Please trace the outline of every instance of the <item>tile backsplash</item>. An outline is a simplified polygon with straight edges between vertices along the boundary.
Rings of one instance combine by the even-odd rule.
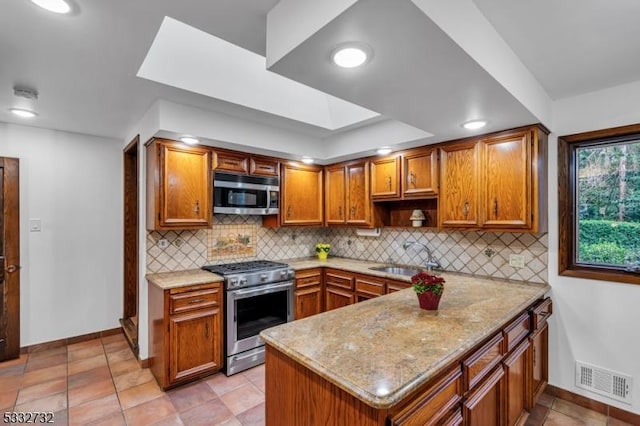
[[[238,261],[257,259],[278,260],[314,256],[316,243],[323,242],[332,244],[330,255],[381,262],[388,262],[421,266],[427,259],[427,253],[414,247],[404,250],[402,246],[405,241],[416,241],[427,245],[446,270],[486,276],[543,283],[548,282],[547,261],[548,249],[547,234],[526,234],[479,232],[441,232],[419,229],[405,229],[383,228],[380,237],[359,237],[354,228],[262,228],[260,216],[215,215],[214,225],[226,225],[247,226],[256,229],[255,257],[241,257]],[[198,268],[206,264],[231,262],[235,259],[208,258],[210,230],[152,232],[147,233],[147,273],[153,273]],[[525,268],[514,268],[509,265],[509,254],[524,255]],[[163,249],[157,244],[160,239],[166,239],[170,244]]]

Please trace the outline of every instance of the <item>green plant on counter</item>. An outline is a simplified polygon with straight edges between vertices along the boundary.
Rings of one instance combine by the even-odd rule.
[[[441,277],[432,275],[425,272],[421,272],[417,274],[412,276],[411,279],[413,289],[417,294],[421,294],[426,292],[430,292],[436,295],[441,295],[443,291],[444,287],[445,280]]]
[[[315,247],[315,251],[318,253],[322,252],[327,253],[330,251],[331,246],[330,244],[322,243],[317,243]]]

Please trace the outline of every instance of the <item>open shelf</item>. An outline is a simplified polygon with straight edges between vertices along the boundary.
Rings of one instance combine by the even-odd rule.
[[[438,225],[437,213],[438,209],[436,197],[431,199],[392,201],[377,201],[373,203],[375,222],[378,226],[391,227],[397,227],[419,229],[435,229]],[[412,221],[409,219],[414,209],[422,210],[426,218],[422,227],[416,228],[412,227]]]

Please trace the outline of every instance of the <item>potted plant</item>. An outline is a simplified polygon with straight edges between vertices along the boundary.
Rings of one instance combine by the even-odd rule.
[[[432,275],[425,272],[421,272],[411,277],[412,286],[418,297],[420,308],[427,310],[437,310],[439,302],[443,292],[445,280],[441,277]]]
[[[331,247],[330,244],[323,243],[319,243],[315,245],[315,250],[317,254],[319,260],[326,260]]]

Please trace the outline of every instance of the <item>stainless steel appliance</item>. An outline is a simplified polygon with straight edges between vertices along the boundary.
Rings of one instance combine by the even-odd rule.
[[[279,177],[247,176],[216,172],[214,175],[214,213],[256,215],[264,215],[277,214],[279,210]]]
[[[261,331],[270,327],[294,320],[294,270],[286,264],[268,261],[250,261],[246,262],[204,266],[203,269],[224,276],[225,298],[225,330],[226,334],[225,343],[226,358],[225,372],[228,376],[260,364],[264,363],[264,344],[259,335]]]

